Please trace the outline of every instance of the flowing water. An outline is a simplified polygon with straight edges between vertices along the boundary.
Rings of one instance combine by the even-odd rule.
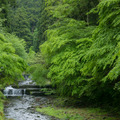
[[[27,90],[23,89],[16,89],[11,86],[7,86],[9,87],[6,87],[4,91],[3,91],[5,96],[24,96],[25,95],[25,91]]]
[[[26,95],[25,93],[25,89],[18,89],[11,87],[13,86],[10,86],[6,87],[4,91],[4,95],[7,96],[9,101],[7,105],[5,105],[5,113],[6,119],[9,118],[7,119],[20,120],[51,120],[53,119],[49,117],[41,114],[35,111],[36,106],[45,105],[48,101],[49,100],[45,97],[35,96]],[[32,81],[28,79],[24,82],[20,83],[21,85],[30,84],[29,82],[33,82]]]
[[[24,96],[20,98],[12,97],[10,97],[9,100],[10,101],[8,105],[6,106],[5,110],[5,114],[6,118],[10,118],[16,120],[50,120],[50,117],[42,115],[39,113],[35,111],[35,107],[40,104],[40,103],[36,103],[39,102],[36,100],[40,99],[40,100],[41,104],[45,104],[43,103],[46,102],[46,98],[40,97],[26,96]]]

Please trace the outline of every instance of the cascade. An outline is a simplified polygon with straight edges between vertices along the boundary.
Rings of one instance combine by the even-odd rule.
[[[5,88],[3,92],[5,96],[21,96],[25,95],[26,90],[24,89],[18,89],[11,87],[13,86],[9,86]]]
[[[4,95],[7,96],[25,96],[26,94],[26,88],[17,88],[14,86],[15,87],[11,86],[6,87],[3,91]],[[18,84],[22,86],[23,85],[28,85],[33,82],[32,81],[30,78],[28,78],[27,74],[25,77],[24,75],[25,81],[22,81]]]
[[[36,85],[36,83],[35,82],[30,79],[32,78],[28,78],[28,75],[27,77],[25,76],[24,75],[25,79],[25,81],[23,81],[19,82],[18,86],[14,85],[6,87],[3,91],[4,95],[7,96],[26,96],[26,95],[41,96],[46,95],[47,90],[46,92],[41,90],[43,89],[41,88],[47,88],[49,92],[51,90],[51,86],[48,85],[47,87],[47,85],[42,87],[43,86]]]

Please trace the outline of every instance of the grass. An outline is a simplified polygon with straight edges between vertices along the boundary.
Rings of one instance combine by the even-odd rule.
[[[64,120],[69,120],[67,119],[72,120],[83,120],[83,117],[77,114],[75,115],[68,113],[67,110],[60,109],[49,107],[43,107],[45,108],[40,109],[42,108],[38,108],[36,109],[37,111],[48,115],[51,116]]]
[[[4,120],[4,115],[3,108],[4,110],[3,100],[0,99],[0,120]]]
[[[89,120],[105,120],[103,119],[108,120],[119,120],[120,118],[113,117],[108,115],[108,113],[104,112],[97,108],[59,108],[53,107],[55,108],[51,107],[45,107],[41,108],[36,108],[37,111],[44,114],[57,118],[59,118],[61,120],[86,120],[84,119]]]
[[[56,100],[52,100],[54,101],[53,103],[46,106],[47,107],[43,106],[37,107],[36,110],[37,111],[44,114],[57,118],[61,120],[105,120],[103,119],[108,120],[120,120],[120,116],[119,118],[113,116],[104,110],[103,110],[99,108],[95,108],[83,107],[79,108],[77,107],[76,109],[76,107],[61,105],[65,103],[63,102],[62,104],[57,98]],[[57,105],[56,103],[57,101]]]
[[[4,120],[4,100],[5,98],[2,92],[0,90],[0,120]]]

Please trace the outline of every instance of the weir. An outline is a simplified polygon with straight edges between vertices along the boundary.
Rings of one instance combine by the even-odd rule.
[[[4,95],[8,97],[9,102],[10,103],[6,104],[5,110],[4,108],[5,113],[5,117],[8,119],[21,120],[54,120],[50,117],[45,115],[39,114],[41,113],[36,112],[35,108],[37,107],[35,106],[39,106],[48,102],[50,100],[44,97],[46,96],[42,96],[44,95],[42,91],[41,92],[41,87],[35,84],[30,78],[26,77],[25,76],[25,81],[20,82],[18,85],[18,86],[13,85],[6,87],[3,91]],[[15,96],[22,96],[20,97],[13,97]],[[12,97],[9,97],[10,96]]]
[[[18,86],[11,85],[5,88],[3,91],[4,96],[8,96],[6,97],[11,96],[24,96],[28,94],[28,90],[27,92],[26,88],[27,90],[26,85],[28,86],[28,89],[32,84],[35,88],[35,83],[29,78],[27,77],[29,76],[23,76],[25,77],[25,81],[21,81],[18,85]],[[29,91],[29,93],[30,93],[30,92]]]
[[[30,78],[26,77],[25,76],[25,81],[21,81],[16,87],[16,85],[12,85],[7,87],[3,90],[2,90],[5,96],[23,96],[27,95],[40,96],[46,96],[46,93],[47,91],[43,91],[42,89],[47,88],[47,90],[50,91],[52,90],[52,86],[50,85],[40,86],[35,84],[35,82],[33,82]]]
[[[21,96],[25,95],[26,90],[24,89],[18,89],[11,87],[13,86],[9,86],[5,88],[3,92],[5,96]]]

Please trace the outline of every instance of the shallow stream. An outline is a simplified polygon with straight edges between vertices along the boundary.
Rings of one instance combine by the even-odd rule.
[[[35,107],[37,106],[46,104],[47,100],[47,98],[41,97],[28,96],[25,96],[21,97],[12,97],[8,98],[9,102],[5,107],[5,114],[6,118],[12,119],[15,120],[53,120],[50,117],[43,115],[35,111]]]
[[[4,90],[4,94],[7,98],[8,96],[8,102],[5,106],[5,109],[4,109],[6,120],[35,120],[52,120],[54,119],[48,116],[43,115],[39,113],[35,110],[37,106],[45,106],[48,102],[49,104],[49,99],[47,97],[37,96],[26,95],[25,92],[24,88],[23,91],[24,91],[23,93],[21,89],[17,89],[10,86],[9,86]],[[33,85],[35,84],[32,80],[27,77],[26,80],[27,81],[20,82],[19,85]]]

